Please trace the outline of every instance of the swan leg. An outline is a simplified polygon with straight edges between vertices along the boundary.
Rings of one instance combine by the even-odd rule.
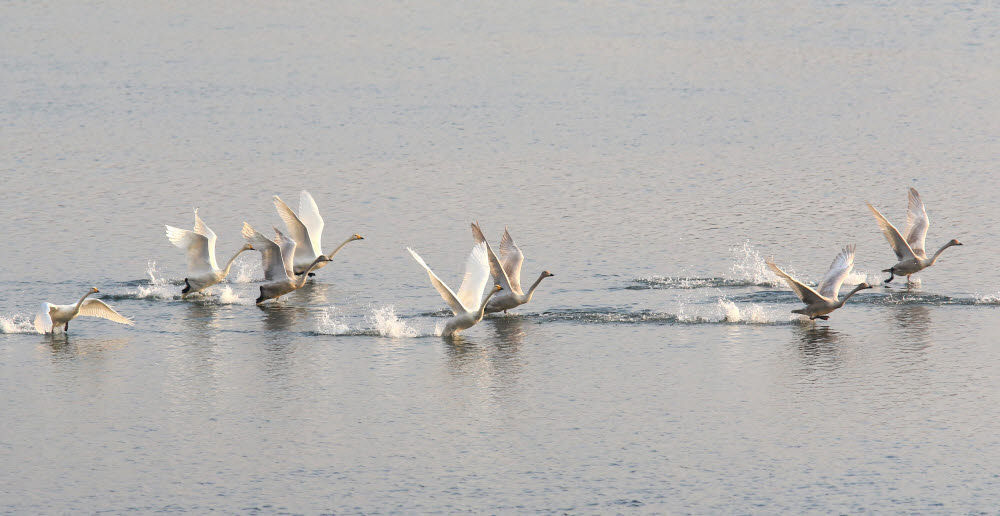
[[[316,274],[311,272],[306,275],[309,277],[314,277],[315,275]]]
[[[260,296],[255,300],[255,304],[259,304],[263,302],[264,300],[264,294],[262,286],[260,289]]]
[[[912,275],[908,275],[906,276],[907,278],[907,284],[910,284],[912,281],[910,277]]]
[[[828,316],[817,316],[816,318],[820,319],[825,321],[830,319],[830,317]]]
[[[64,332],[68,331],[68,320],[64,325]]]
[[[894,272],[893,268],[891,268],[882,272],[890,272],[890,278],[884,281],[885,284],[887,284],[891,282],[894,278]]]
[[[187,278],[184,279],[185,287],[182,291],[182,297],[184,297],[190,292],[191,288]]]

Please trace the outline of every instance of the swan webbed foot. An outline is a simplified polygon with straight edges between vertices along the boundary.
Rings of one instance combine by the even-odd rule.
[[[894,278],[895,276],[893,269],[889,269],[888,272],[890,272],[890,278],[887,279],[883,282],[886,284],[890,283]]]
[[[825,321],[830,319],[830,317],[828,316],[817,316],[816,318],[820,319]]]
[[[307,277],[314,277],[315,275],[316,274],[311,272],[307,274]]]
[[[264,295],[262,287],[260,289],[260,296],[255,300],[255,304],[259,305],[260,304],[264,301]]]
[[[187,278],[184,279],[185,287],[182,291],[182,295],[190,292],[191,288]]]

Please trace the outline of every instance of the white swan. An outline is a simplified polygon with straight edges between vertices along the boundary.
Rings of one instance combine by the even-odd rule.
[[[293,267],[295,274],[302,274],[315,262],[316,258],[324,254],[321,247],[321,240],[324,223],[323,219],[313,198],[307,191],[303,190],[300,195],[299,211],[297,216],[276,194],[273,199],[277,212],[285,224],[291,237],[297,245],[294,256]],[[347,239],[326,256],[331,259],[347,244],[353,241],[364,239],[360,234],[354,234]],[[316,268],[322,268],[328,262],[321,262]],[[275,279],[266,276],[268,280]]]
[[[252,228],[248,223],[244,222],[242,234],[255,249],[261,253],[264,270],[270,277],[275,278],[274,282],[260,286],[260,296],[255,300],[256,304],[260,304],[269,299],[276,299],[281,296],[303,287],[307,279],[305,274],[297,276],[293,273],[292,264],[296,243],[291,239],[282,234],[278,229],[274,228],[276,235],[274,242]],[[328,257],[321,254],[314,261],[304,272],[310,272],[320,264],[329,261]]]
[[[843,248],[833,261],[828,271],[819,285],[819,293],[784,272],[774,264],[771,258],[766,259],[766,263],[773,272],[785,280],[799,299],[807,305],[804,309],[793,310],[791,312],[808,316],[810,320],[817,319],[829,320],[828,314],[844,305],[848,299],[860,290],[873,288],[866,283],[859,284],[842,300],[838,300],[838,296],[841,285],[853,268],[855,245],[850,245]]]
[[[209,287],[222,281],[227,276],[234,261],[240,254],[254,248],[249,244],[244,245],[227,262],[225,269],[220,269],[217,264],[215,254],[216,234],[206,226],[199,216],[197,207],[194,211],[195,217],[194,231],[189,231],[166,225],[166,236],[176,246],[186,251],[187,259],[187,276],[184,280],[186,285],[182,292],[182,298],[190,294],[204,290]]]
[[[454,317],[447,319],[442,335],[451,336],[478,323],[482,318],[488,301],[493,294],[502,289],[501,285],[495,285],[485,297],[481,295],[490,278],[490,269],[487,258],[486,244],[480,243],[475,246],[467,259],[463,281],[457,294],[441,281],[417,253],[408,247],[407,249],[412,256],[427,272],[431,282],[454,313]]]
[[[890,272],[890,277],[885,283],[891,282],[896,274],[907,276],[908,283],[911,275],[933,265],[944,250],[952,246],[963,244],[956,239],[952,239],[939,249],[932,257],[928,258],[925,251],[925,239],[929,224],[929,220],[920,196],[914,188],[910,188],[908,198],[907,220],[905,234],[905,239],[893,225],[870,203],[866,202],[888,242],[895,253],[899,262],[881,272]]]
[[[68,331],[68,322],[79,316],[86,316],[102,318],[115,322],[128,325],[134,325],[132,320],[123,316],[99,299],[86,299],[89,295],[100,292],[97,288],[90,288],[80,299],[76,304],[64,305],[56,305],[45,302],[41,304],[40,310],[34,321],[34,327],[38,333],[53,333],[56,328],[63,325],[63,331]]]
[[[544,278],[555,276],[550,271],[543,271],[526,293],[522,292],[520,284],[520,271],[524,258],[523,254],[510,235],[506,227],[501,243],[501,251],[502,259],[498,259],[486,240],[477,222],[471,224],[473,235],[477,243],[485,243],[487,247],[487,252],[491,273],[494,283],[499,285],[504,289],[503,293],[495,296],[490,300],[485,309],[485,313],[491,313],[508,310],[524,304],[530,301],[535,290]]]

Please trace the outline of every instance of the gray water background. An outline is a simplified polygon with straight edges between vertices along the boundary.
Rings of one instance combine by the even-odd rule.
[[[458,3],[78,3],[55,1],[0,4],[0,190],[5,207],[0,223],[0,511],[12,513],[218,511],[225,513],[555,512],[760,513],[995,513],[1000,503],[1000,387],[998,223],[1000,104],[1000,9],[992,2],[868,2]],[[178,300],[185,259],[163,236],[163,223],[190,228],[194,206],[217,235],[220,258],[241,245],[240,224],[281,225],[269,198],[277,193],[295,207],[300,189],[310,190],[326,218],[327,247],[356,232],[367,238],[347,248],[305,288],[269,308],[256,308],[256,255],[241,257],[230,280],[202,300]],[[447,341],[433,335],[447,308],[404,248],[415,248],[446,282],[456,285],[472,242],[467,224],[475,219],[496,244],[506,224],[525,252],[524,278],[551,270],[532,303]],[[931,217],[928,248],[961,239],[916,285],[879,284],[894,257],[863,204],[868,199],[901,227],[908,186],[920,189]],[[814,283],[844,244],[857,243],[856,281],[878,282],[824,322],[800,322],[788,314],[799,302],[762,267],[767,256]],[[70,303],[92,285],[136,326],[79,318],[66,335],[35,335],[29,324],[40,302]]]

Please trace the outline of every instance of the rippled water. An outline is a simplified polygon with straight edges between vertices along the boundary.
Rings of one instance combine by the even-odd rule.
[[[0,364],[3,513],[164,511],[298,513],[530,512],[787,513],[823,512],[991,513],[1000,505],[1000,346],[1000,272],[989,264],[998,253],[996,195],[1000,189],[997,10],[988,4],[682,3],[326,4],[268,5],[134,4],[12,3],[1,8],[0,184],[8,215],[0,219]],[[180,300],[185,257],[164,238],[163,224],[189,228],[194,206],[219,237],[218,255],[226,258],[240,246],[243,220],[261,229],[279,222],[269,198],[296,199],[301,188],[311,191],[326,219],[325,243],[363,233],[301,290],[265,308],[253,304],[262,275],[254,252],[239,257],[228,281],[191,300]],[[452,341],[437,336],[447,308],[404,248],[415,248],[446,282],[456,283],[473,241],[468,224],[477,219],[492,240],[507,226],[526,254],[525,279],[551,269],[530,305],[480,323]],[[962,240],[913,284],[882,282],[894,258],[863,203],[868,200],[902,227],[908,186],[920,190],[931,219],[927,246]],[[846,283],[874,283],[826,321],[804,322],[789,312],[800,303],[764,265],[766,256],[813,284],[847,243],[857,243],[856,269]],[[39,336],[30,324],[39,302],[70,303],[92,285],[136,326],[78,318],[67,335]]]

